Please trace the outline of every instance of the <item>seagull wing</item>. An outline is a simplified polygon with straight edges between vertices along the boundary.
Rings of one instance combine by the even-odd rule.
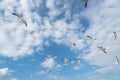
[[[20,18],[20,15],[16,13],[11,13],[14,15],[19,18]]]
[[[21,22],[23,22],[27,28],[27,22],[26,21],[22,19]]]
[[[101,50],[106,54],[108,53],[104,50]]]
[[[75,45],[77,44],[73,43],[74,46],[77,46]]]
[[[118,38],[117,37],[117,36],[116,34],[114,39]]]
[[[65,63],[68,61],[66,60],[68,59],[64,58],[61,60]]]
[[[23,19],[21,18],[19,14],[15,13],[11,13],[14,15],[17,17],[19,17],[17,18],[21,21],[19,22],[23,22],[27,28],[27,22]]]
[[[79,61],[78,59],[77,64],[80,64],[80,60]]]
[[[77,45],[73,42],[70,42],[71,45],[75,46]]]
[[[94,40],[93,39],[91,36],[87,35],[87,36],[90,40]]]
[[[86,9],[88,2],[88,0],[84,0],[85,6]]]
[[[119,60],[116,55],[116,59],[119,64],[120,62]]]

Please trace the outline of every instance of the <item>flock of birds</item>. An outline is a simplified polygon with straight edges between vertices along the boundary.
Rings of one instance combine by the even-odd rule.
[[[64,64],[69,63],[67,62],[74,63],[74,61],[78,64],[80,64],[80,59],[78,58],[71,59],[69,58],[63,58],[62,61]],[[58,57],[54,55],[47,55],[45,56],[48,60],[48,57],[50,59],[51,58],[56,59]]]
[[[64,64],[62,65],[67,65],[67,63],[72,63],[76,62],[78,65],[81,64],[81,59],[79,58],[72,58],[74,59],[69,58],[65,57],[67,58],[63,58],[62,61]],[[105,48],[102,46],[96,46],[97,48],[106,54],[107,54],[106,48]],[[45,56],[50,59],[51,58],[56,59],[57,57],[58,56],[50,55]],[[94,41],[98,39],[91,37],[93,36],[87,35],[88,38],[92,41]],[[113,36],[112,36],[114,39],[115,41],[117,37],[117,33],[115,32],[113,32]],[[74,42],[70,42],[71,45],[75,47],[77,46]],[[119,62],[120,64],[120,62],[117,56],[115,56],[115,58],[118,64]],[[49,73],[47,72],[51,72],[55,69],[50,69],[46,72]]]
[[[107,54],[106,48],[102,46],[96,46],[97,48],[106,54]],[[93,36],[87,35],[88,38],[92,41],[94,41],[98,39],[91,37]],[[113,36],[112,36],[114,39],[115,41],[117,37],[117,32],[113,32]],[[75,47],[76,46],[75,42],[71,42],[69,43]],[[115,56],[116,59],[119,64],[120,62],[117,56]],[[66,61],[71,61],[69,59]]]
[[[62,59],[63,63],[68,63],[69,62],[76,61],[78,65],[79,63],[80,65],[80,59],[78,58],[71,59],[69,58],[64,58]],[[16,13],[11,13],[18,18],[19,22],[24,23],[27,28],[28,25],[27,23],[26,20],[23,19],[20,15]],[[97,48],[106,54],[107,54],[106,48],[105,48],[102,46],[96,46]],[[87,35],[88,38],[92,41],[96,41],[98,39],[91,37],[93,36]],[[115,41],[117,37],[117,32],[113,32],[113,36],[112,36],[114,39]],[[88,0],[84,0],[84,4],[85,8],[86,8],[88,4]],[[46,57],[51,58],[52,57],[53,58],[57,58],[57,56],[54,56],[50,55]],[[77,47],[76,43],[72,42],[69,43],[75,47],[76,45]],[[117,62],[120,63],[120,62],[117,56],[115,56]]]

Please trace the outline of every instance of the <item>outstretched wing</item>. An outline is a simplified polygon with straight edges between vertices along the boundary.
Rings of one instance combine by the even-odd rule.
[[[117,37],[117,36],[116,34],[114,39],[118,38]]]
[[[75,46],[77,45],[73,42],[70,42],[71,45]]]
[[[119,64],[120,62],[119,60],[116,55],[116,59]]]
[[[94,40],[93,39],[91,36],[87,35],[87,36],[90,40]]]
[[[27,28],[27,22],[24,20],[20,21],[23,22]]]
[[[101,50],[106,54],[108,53],[104,50]]]
[[[19,14],[15,13],[11,13],[14,15],[19,18],[20,18]]]
[[[88,2],[88,0],[84,0],[85,6],[86,9]]]

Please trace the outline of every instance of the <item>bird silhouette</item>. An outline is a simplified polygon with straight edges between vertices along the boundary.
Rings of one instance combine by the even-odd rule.
[[[113,36],[111,37],[114,37],[114,41],[117,37],[117,33],[115,32],[113,32]]]
[[[24,23],[27,28],[27,23],[23,18],[22,19],[20,15],[16,13],[11,13],[14,15],[20,20],[18,21]]]
[[[76,58],[74,60],[78,63],[76,64],[80,64],[80,59]]]
[[[84,0],[85,8],[86,8],[88,4],[88,0]]]
[[[69,58],[63,58],[63,61],[64,63],[71,62],[71,59]]]
[[[93,41],[97,40],[97,39],[92,37],[89,35],[87,35],[88,38]]]
[[[75,46],[77,45],[73,42],[70,42],[71,45]]]
[[[47,58],[52,58],[56,59],[57,57],[58,56],[50,55],[46,55]]]
[[[120,62],[117,56],[115,56],[118,63],[120,63]]]
[[[102,46],[97,46],[98,49],[102,51],[106,54],[107,54],[106,50],[107,49]]]

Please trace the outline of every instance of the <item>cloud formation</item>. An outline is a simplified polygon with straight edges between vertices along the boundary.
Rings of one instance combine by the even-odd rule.
[[[115,69],[120,71],[120,69],[116,63],[114,56],[116,56],[120,57],[119,51],[120,45],[119,46],[120,42],[119,43],[120,38],[119,35],[120,29],[119,25],[120,25],[119,15],[120,17],[119,11],[120,7],[119,2],[119,0],[100,0],[102,1],[94,0],[95,1],[90,0],[89,3],[88,8],[77,13],[74,12],[71,8],[72,1],[66,0],[64,3],[60,0],[46,0],[46,1],[45,5],[41,4],[44,2],[41,0],[23,0],[25,1],[17,0],[3,0],[1,1],[0,2],[0,26],[1,24],[0,31],[0,55],[11,58],[16,59],[27,55],[31,55],[38,51],[42,50],[44,45],[50,45],[52,41],[53,42],[57,44],[63,44],[72,47],[72,48],[72,50],[77,50],[82,52],[85,53],[83,59],[89,64],[98,66],[101,67],[95,71],[99,72],[103,72],[112,71]],[[14,13],[12,12],[16,12],[20,14],[26,20],[28,24],[27,28],[16,19],[11,13]],[[46,68],[50,68],[54,66],[56,63],[54,63],[54,59],[50,58],[45,60],[41,65]],[[108,54],[106,54],[106,55],[97,49],[96,46],[103,46],[105,47]],[[88,34],[98,39],[97,40],[97,41],[92,42],[87,39],[86,36]],[[118,34],[118,36],[116,40],[113,39],[112,34],[115,30]],[[76,47],[73,47],[68,43],[70,42],[74,42],[77,44]],[[82,21],[85,17],[86,21],[83,25]],[[88,21],[89,25],[85,26],[84,24],[86,23],[86,25]],[[46,14],[45,15],[41,16],[42,13]],[[47,11],[42,11],[44,9]]]
[[[0,55],[9,57],[14,59],[18,59],[19,58],[27,55],[31,55],[37,51],[39,51],[43,49],[42,47],[45,45],[47,45],[51,44],[51,40],[52,41],[58,44],[64,44],[68,45],[70,41],[73,41],[81,45],[76,46],[81,49],[85,47],[84,45],[84,41],[81,39],[79,39],[77,33],[75,32],[78,28],[76,27],[80,25],[79,23],[79,20],[73,20],[69,23],[67,23],[67,18],[59,19],[58,21],[57,17],[59,18],[58,16],[62,15],[63,11],[68,9],[66,4],[63,4],[67,7],[57,7],[59,4],[59,6],[62,5],[63,6],[61,2],[58,0],[56,3],[56,0],[49,1],[49,0],[46,1],[46,5],[44,6],[42,3],[44,2],[41,0],[37,0],[35,3],[34,0],[27,0],[23,1],[13,0],[11,1],[7,0],[5,1],[0,1],[0,21],[1,25],[0,30],[0,40],[1,38],[0,45]],[[14,12],[18,13],[21,17],[25,19],[28,24],[28,25],[27,29],[23,24],[19,23],[18,19],[14,16],[11,14]],[[46,13],[48,12],[47,16],[42,16],[39,14],[43,13]],[[48,7],[48,11],[45,11],[41,12],[41,11],[44,7],[47,10]],[[56,19],[55,20],[51,18],[55,18],[56,16]],[[40,10],[38,9],[42,9]],[[65,13],[67,13],[66,11]],[[42,6],[39,6],[40,5]],[[62,9],[59,9],[60,8]]]

